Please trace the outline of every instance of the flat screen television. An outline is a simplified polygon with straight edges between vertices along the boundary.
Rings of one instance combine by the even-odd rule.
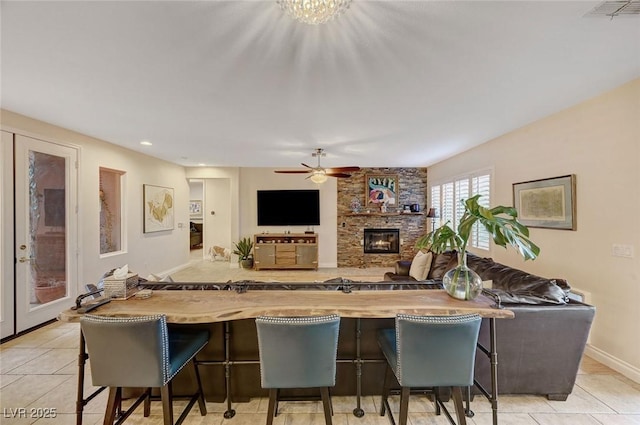
[[[319,190],[257,190],[257,226],[269,226],[320,225],[320,211]]]

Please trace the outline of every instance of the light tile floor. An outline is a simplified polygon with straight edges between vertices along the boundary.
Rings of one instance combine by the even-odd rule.
[[[57,322],[0,345],[0,424],[75,424],[75,402],[77,379],[77,351],[79,339],[79,324]],[[540,396],[516,396],[502,395],[499,399],[499,420],[503,425],[640,425],[640,385],[586,356],[584,356],[573,392],[565,402],[550,401]],[[176,281],[222,281],[246,279],[268,281],[320,281],[339,276],[360,280],[378,281],[387,269],[328,269],[316,271],[268,271],[260,272],[229,268],[229,264],[221,262],[197,261],[202,252],[197,251],[193,254],[196,260],[190,267],[174,275]],[[196,405],[184,423],[188,425],[253,425],[266,423],[267,399],[259,398],[246,403],[235,404],[236,416],[225,420],[221,414],[227,409],[225,403],[207,403],[208,415],[201,417]],[[333,397],[334,414],[333,423],[337,425],[388,425],[390,419],[378,416],[379,398],[368,396],[361,401],[366,416],[358,418],[352,414],[355,404],[355,397]],[[280,406],[280,415],[274,419],[274,425],[320,425],[325,423],[319,402],[283,402]],[[436,416],[432,405],[425,397],[413,396],[410,405],[409,421],[411,425],[447,424],[445,416]],[[90,425],[101,423],[106,402],[106,391],[86,406],[83,424]],[[469,425],[488,425],[492,423],[490,404],[481,397],[476,397],[471,405],[476,415],[468,420]],[[124,423],[149,425],[162,424],[161,403],[153,403],[151,418],[143,418],[141,407]],[[398,412],[398,400],[394,397],[391,401],[393,412]],[[38,417],[54,409],[56,415],[52,418]],[[88,377],[85,387],[86,394],[93,390]],[[185,402],[177,401],[176,412]]]

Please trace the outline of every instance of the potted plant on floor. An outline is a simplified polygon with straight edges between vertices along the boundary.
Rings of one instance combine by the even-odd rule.
[[[529,235],[529,228],[517,221],[517,210],[512,207],[499,206],[488,208],[482,206],[477,202],[481,195],[476,195],[464,201],[465,210],[456,231],[449,226],[449,222],[418,239],[416,245],[417,249],[429,249],[435,253],[441,253],[449,249],[457,250],[458,266],[448,271],[443,277],[443,285],[448,294],[455,298],[466,300],[475,298],[482,291],[482,280],[475,272],[466,266],[466,250],[473,228],[474,224],[482,225],[488,232],[496,244],[506,248],[508,244],[516,248],[525,260],[534,260],[540,252],[540,248],[528,239]]]
[[[243,268],[248,269],[253,268],[253,257],[251,252],[253,248],[253,241],[249,237],[245,237],[234,243],[235,247],[233,254],[238,255],[238,260]]]

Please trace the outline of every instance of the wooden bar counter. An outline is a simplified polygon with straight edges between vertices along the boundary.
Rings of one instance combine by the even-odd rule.
[[[354,416],[365,415],[360,405],[361,395],[380,394],[384,378],[385,362],[376,340],[377,329],[394,327],[394,318],[399,313],[422,315],[447,315],[476,313],[483,317],[493,332],[495,320],[514,318],[513,312],[495,307],[493,300],[482,295],[471,301],[456,300],[440,289],[413,289],[399,290],[403,285],[388,286],[372,283],[369,288],[333,285],[322,290],[323,284],[299,283],[276,284],[264,290],[252,287],[216,285],[214,291],[196,284],[173,283],[174,290],[154,290],[151,298],[143,299],[114,300],[91,311],[95,315],[122,317],[158,314],[166,314],[169,326],[188,326],[209,329],[211,341],[197,357],[200,367],[205,395],[208,400],[219,402],[227,400],[228,408],[224,415],[228,419],[235,414],[231,403],[266,396],[267,392],[261,388],[257,339],[254,319],[259,316],[309,316],[336,314],[342,318],[339,337],[336,385],[332,390],[333,395],[354,395]],[[87,401],[83,396],[84,366],[85,360],[84,341],[81,337],[77,410],[78,424],[82,424],[82,410]],[[188,374],[176,378],[174,388],[175,394],[187,393],[192,387]],[[58,318],[62,321],[78,321],[82,315],[71,308],[61,313]],[[496,370],[495,335],[487,354],[492,364],[492,369]],[[494,423],[497,423],[497,388],[492,388],[494,412]],[[290,397],[303,397],[312,394],[307,390],[297,390],[290,393]],[[380,288],[387,290],[370,290]]]
[[[448,296],[444,290],[358,291],[347,293],[340,291],[314,290],[250,290],[244,293],[238,293],[234,291],[215,291],[188,290],[170,291],[154,291],[150,298],[139,300],[134,297],[127,300],[115,300],[92,311],[91,314],[124,317],[155,314],[165,314],[169,323],[191,324],[220,322],[255,318],[261,315],[284,316],[307,316],[329,314],[337,314],[344,318],[393,318],[399,313],[422,315],[444,315],[476,313],[486,318],[514,318],[512,311],[492,307],[492,301],[481,295],[473,301],[461,301]],[[73,310],[68,310],[61,313],[58,318],[62,321],[77,321],[82,315]]]

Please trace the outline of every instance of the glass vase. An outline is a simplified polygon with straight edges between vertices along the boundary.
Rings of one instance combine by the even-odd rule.
[[[456,299],[465,300],[471,300],[477,297],[482,292],[482,280],[478,274],[467,266],[467,257],[466,252],[458,253],[458,266],[446,272],[443,278],[443,285],[448,294]]]

